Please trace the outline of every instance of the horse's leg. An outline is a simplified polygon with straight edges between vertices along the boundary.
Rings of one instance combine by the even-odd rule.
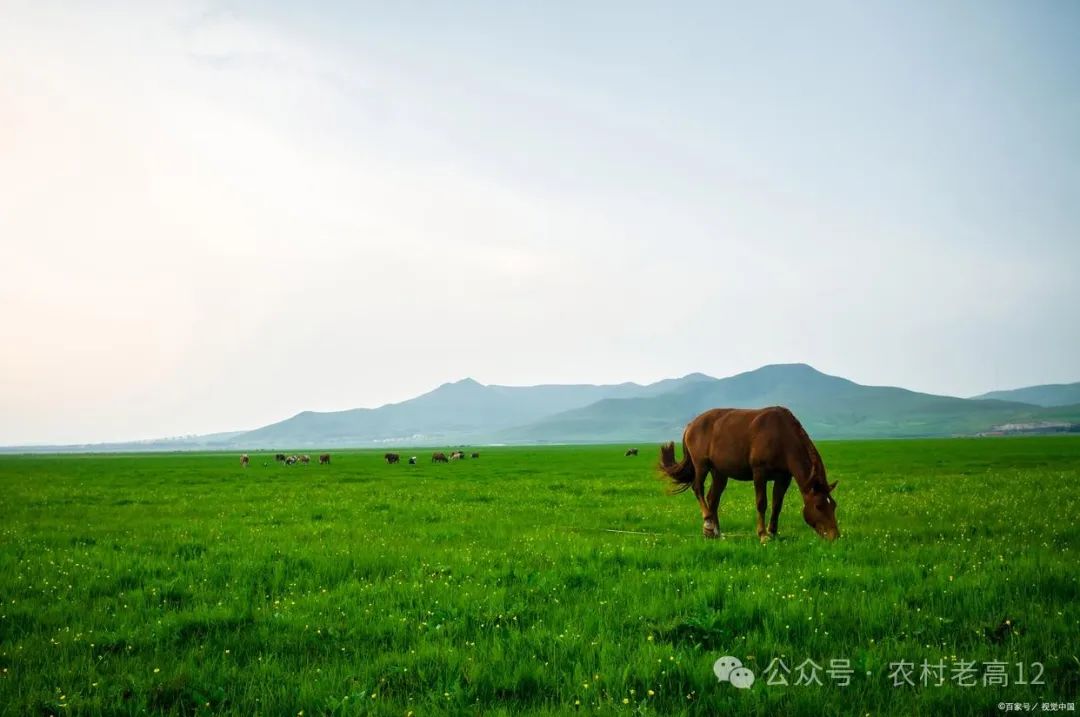
[[[756,467],[753,471],[753,480],[755,489],[757,518],[756,519],[757,533],[762,543],[766,542],[770,538],[766,532],[765,519],[765,512],[767,508],[767,495],[766,474],[764,470]]]
[[[705,517],[705,531],[711,523],[714,529],[712,535],[706,534],[707,537],[719,537],[720,533],[718,525],[718,505],[721,497],[726,487],[728,479],[727,475],[720,475],[713,469],[711,486],[707,498],[707,513]]]
[[[771,515],[768,527],[768,533],[772,536],[776,536],[778,529],[778,519],[783,503],[786,492],[791,482],[792,478],[789,474],[782,476],[777,476],[774,480]]]
[[[715,520],[715,515],[710,521],[710,514],[705,495],[704,485],[708,472],[707,466],[703,462],[694,464],[695,475],[692,484],[692,490],[699,503],[703,519],[703,535],[707,538],[712,538],[717,537],[718,530]]]

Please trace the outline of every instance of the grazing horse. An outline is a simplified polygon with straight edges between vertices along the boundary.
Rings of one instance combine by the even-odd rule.
[[[432,454],[431,462],[438,462],[447,463],[448,460],[444,452],[436,452]]]
[[[242,454],[240,458],[241,466],[245,468],[249,466],[249,456],[246,454]]]
[[[793,477],[802,493],[804,520],[822,537],[832,540],[839,536],[835,513],[836,503],[831,495],[838,482],[827,483],[825,467],[815,446],[796,417],[785,407],[771,407],[760,409],[714,409],[704,412],[689,423],[683,434],[683,459],[676,463],[674,442],[662,445],[660,469],[673,483],[671,493],[679,493],[691,487],[699,502],[704,522],[703,533],[709,539],[719,535],[717,508],[728,479],[753,481],[756,495],[757,533],[763,543],[777,534],[777,523],[786,491]],[[764,517],[767,506],[766,487],[767,481],[773,481],[773,506],[767,530]],[[707,497],[704,490],[705,478],[710,472],[713,478]]]
[[[472,452],[471,457],[471,458],[476,459],[477,459],[480,457],[480,453],[478,452]]]
[[[416,465],[417,460],[417,456],[411,456],[408,460],[409,465]]]
[[[306,454],[302,455],[301,455],[299,459],[301,463],[306,464],[304,465],[309,464],[310,460],[310,456]]]
[[[628,457],[633,456],[637,456],[638,454],[638,449],[636,448],[631,448],[626,450],[625,455],[626,456]]]
[[[319,465],[329,465],[331,461],[331,456],[327,453],[323,454],[319,454]]]
[[[275,456],[275,461],[280,462],[285,462],[286,458],[285,454],[281,453],[277,453]]]
[[[384,456],[385,461],[389,464],[397,464],[400,460],[400,455],[396,453],[386,453]]]

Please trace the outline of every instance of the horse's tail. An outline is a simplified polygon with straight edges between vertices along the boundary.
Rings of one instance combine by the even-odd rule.
[[[669,494],[676,494],[687,490],[693,482],[695,475],[693,464],[688,453],[684,439],[682,444],[683,450],[683,460],[676,462],[674,442],[661,445],[660,452],[661,457],[658,468],[670,481]]]

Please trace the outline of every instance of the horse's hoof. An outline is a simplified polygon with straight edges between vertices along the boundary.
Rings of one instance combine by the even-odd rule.
[[[719,537],[719,532],[717,524],[711,521],[706,521],[703,526],[703,536],[708,539],[713,539]]]
[[[772,536],[768,534],[760,535],[760,544],[764,545],[768,544],[771,540]]]

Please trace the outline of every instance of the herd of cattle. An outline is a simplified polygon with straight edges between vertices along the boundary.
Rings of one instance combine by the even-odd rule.
[[[292,465],[297,463],[308,464],[311,459],[309,455],[288,455],[278,452],[275,456],[275,461],[287,465]],[[463,450],[452,451],[448,458],[444,452],[434,452],[431,457],[431,462],[438,463],[447,463],[451,461],[465,459],[466,455]],[[384,459],[387,464],[396,464],[400,462],[401,458],[400,454],[389,452],[384,454]],[[329,465],[331,461],[330,453],[325,453],[318,456],[319,465]],[[248,467],[250,462],[249,454],[241,454],[240,461],[242,467]],[[625,456],[638,456],[637,448],[626,449]],[[417,456],[410,456],[407,463],[414,466],[417,462]],[[480,452],[471,452],[471,458],[477,460],[480,456]]]
[[[435,462],[446,463],[450,461],[465,459],[466,455],[463,451],[458,450],[452,452],[448,458],[446,454],[442,452],[434,452],[431,457],[431,462]],[[395,453],[387,453],[384,457],[387,463],[397,463],[401,457]],[[479,452],[472,452],[470,457],[477,460],[480,456]],[[415,464],[416,460],[416,456],[412,456],[409,460],[409,464]]]
[[[436,452],[432,454],[431,462],[439,462],[446,463],[452,460],[460,460],[465,458],[465,452],[460,451],[453,451],[448,458],[446,454],[442,452]],[[401,458],[400,454],[396,453],[385,453],[384,460],[389,464],[395,464],[400,462]],[[408,458],[408,464],[415,465],[417,461],[417,456],[412,456]],[[472,452],[470,457],[477,460],[480,456],[479,452]]]
[[[306,464],[310,463],[311,457],[305,454],[301,455],[288,455],[278,452],[275,456],[275,461],[287,465],[293,465],[297,463]],[[329,465],[331,462],[331,456],[327,453],[318,455],[318,461],[320,465]],[[248,467],[250,463],[250,458],[248,454],[241,454],[240,459],[241,467]]]

